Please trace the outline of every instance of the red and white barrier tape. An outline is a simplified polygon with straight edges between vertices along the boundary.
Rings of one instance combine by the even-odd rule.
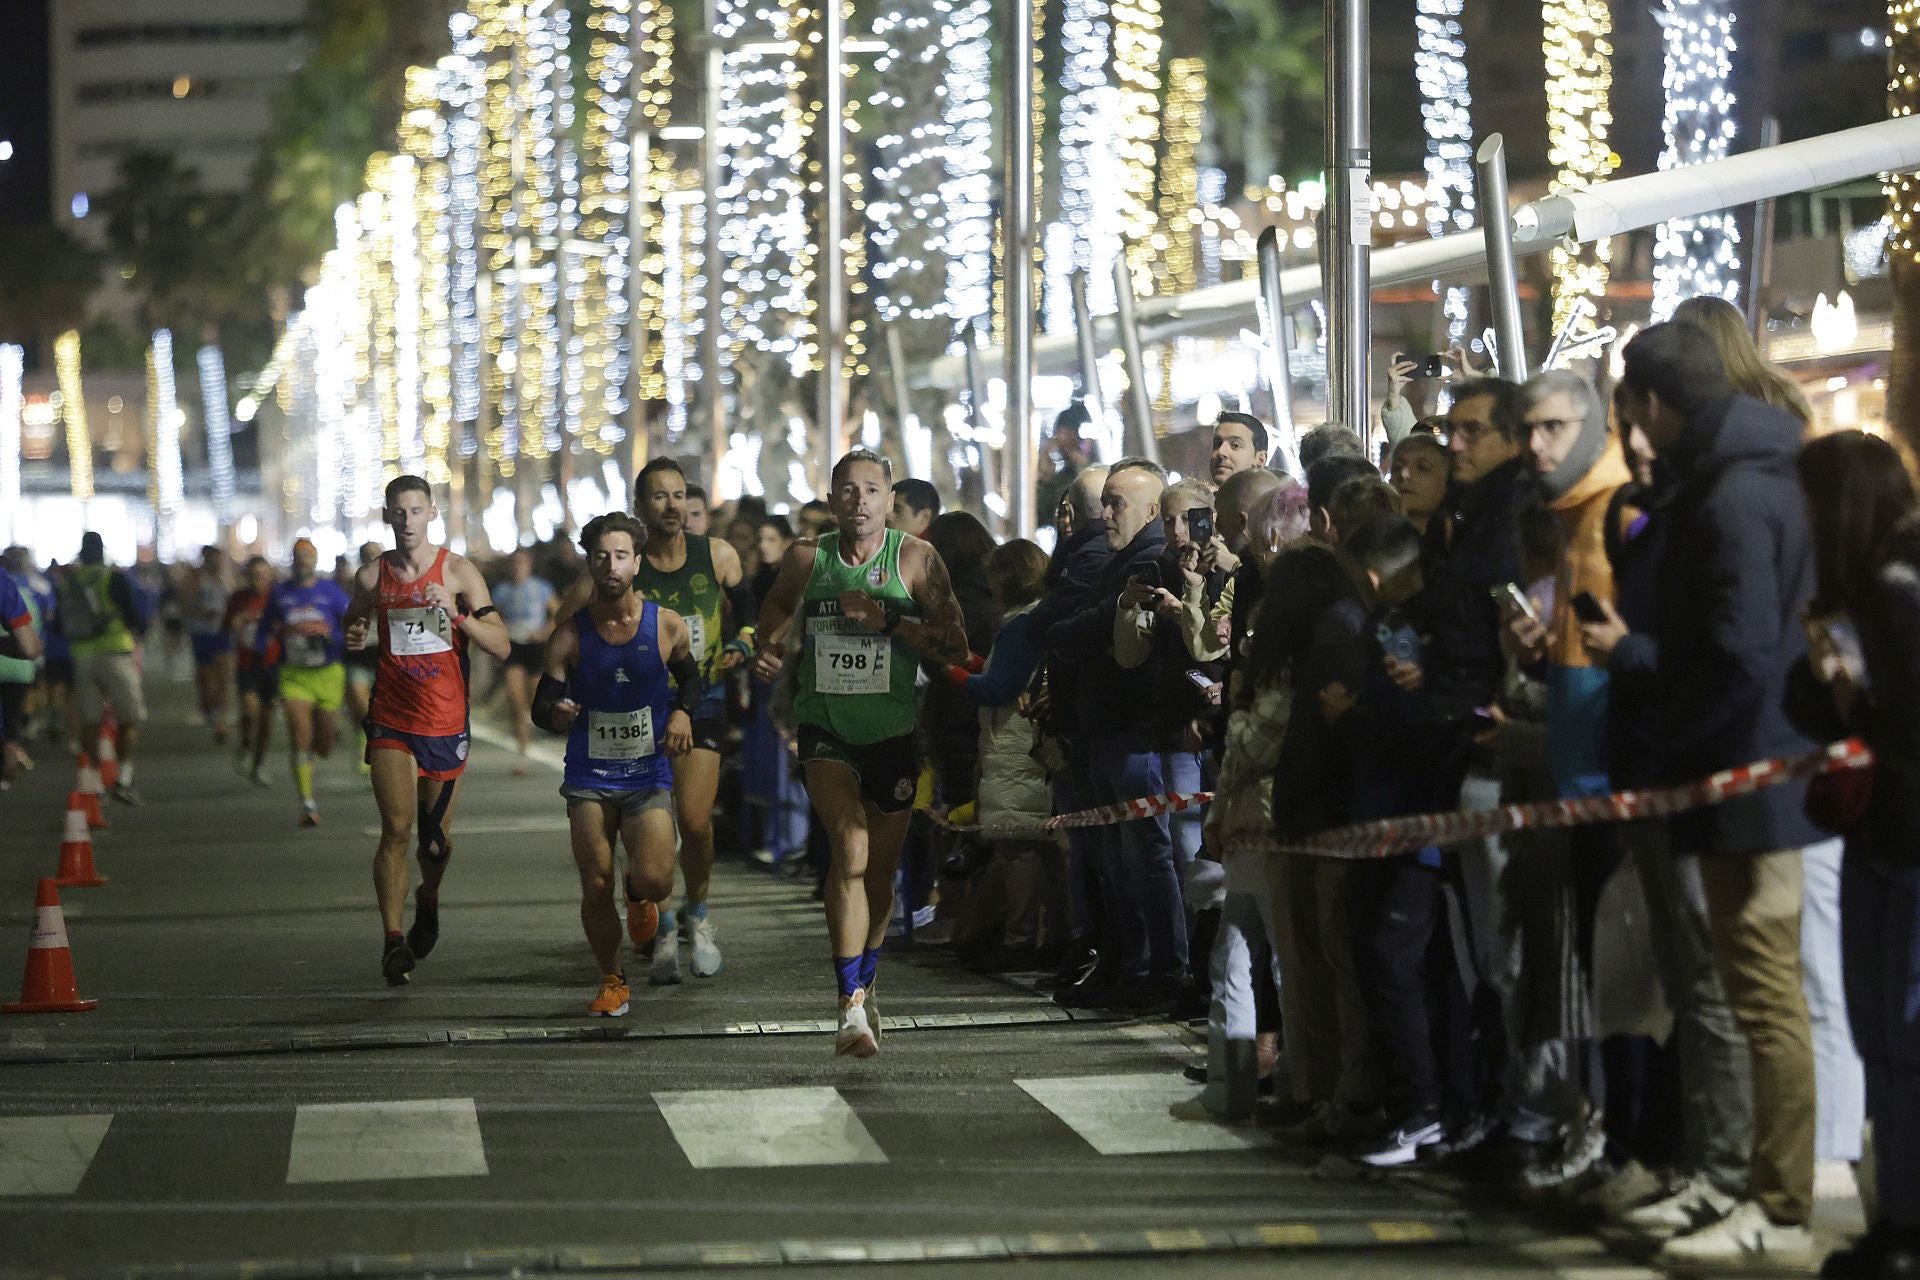
[[[1486,810],[1434,813],[1377,820],[1331,829],[1283,845],[1268,836],[1236,841],[1232,849],[1356,859],[1381,857],[1434,845],[1449,845],[1523,829],[1547,829],[1668,816],[1831,772],[1868,767],[1874,762],[1871,751],[1858,739],[1846,739],[1800,757],[1769,759],[1715,774],[1693,783],[1670,788],[1628,791],[1587,798],[1552,800]],[[1213,800],[1211,791],[1146,797],[1051,817],[1043,825],[1048,830],[1101,826],[1200,808]],[[975,829],[954,826],[935,814],[935,821],[951,830]]]

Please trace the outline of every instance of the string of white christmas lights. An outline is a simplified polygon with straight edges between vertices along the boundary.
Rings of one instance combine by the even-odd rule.
[[[1666,170],[1725,158],[1735,137],[1734,96],[1728,87],[1735,47],[1732,0],[1663,0],[1655,15],[1663,32],[1665,105],[1660,169]],[[1739,294],[1739,235],[1734,215],[1725,211],[1662,223],[1655,232],[1653,319],[1666,319],[1682,300],[1704,294],[1734,301]]]

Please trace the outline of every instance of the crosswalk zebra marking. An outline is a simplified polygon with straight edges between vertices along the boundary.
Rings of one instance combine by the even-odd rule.
[[[112,1122],[112,1114],[81,1114],[77,1115],[0,1117],[0,1196],[64,1196],[73,1194],[86,1174]]]
[[[887,1158],[848,1103],[831,1087],[782,1088],[661,1092],[652,1095],[679,1146],[695,1169],[706,1169],[887,1163]]]
[[[1251,1135],[1210,1121],[1179,1118],[1170,1109],[1197,1100],[1201,1091],[1171,1072],[1015,1080],[1016,1085],[1066,1124],[1102,1155],[1121,1155],[1250,1149],[1257,1140]]]
[[[288,1185],[487,1175],[489,1171],[474,1103],[471,1098],[301,1105],[296,1114],[286,1178]]]

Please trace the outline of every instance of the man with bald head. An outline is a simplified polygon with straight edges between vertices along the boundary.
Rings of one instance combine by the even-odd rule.
[[[1170,631],[1157,641],[1143,664],[1123,670],[1112,656],[1112,640],[1119,597],[1131,580],[1157,587],[1166,534],[1159,515],[1166,474],[1156,465],[1139,459],[1123,459],[1112,466],[1101,491],[1101,518],[1111,555],[1084,607],[1045,632],[1051,671],[1073,670],[1079,687],[1069,731],[1070,773],[1085,789],[1076,806],[1101,805],[1166,791],[1162,753],[1178,739],[1178,710],[1157,699],[1126,695],[1123,690],[1155,688],[1165,665],[1185,658],[1169,649],[1180,642]],[[1055,996],[1068,1007],[1103,1007],[1135,1012],[1165,1012],[1178,991],[1188,962],[1185,918],[1168,822],[1165,816],[1094,829],[1092,853],[1103,906],[1097,967],[1087,980]]]

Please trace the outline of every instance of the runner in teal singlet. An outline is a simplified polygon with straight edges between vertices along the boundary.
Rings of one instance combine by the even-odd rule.
[[[911,810],[917,776],[915,669],[918,661],[963,662],[967,654],[966,628],[945,567],[930,544],[885,527],[891,504],[891,464],[878,453],[858,448],[841,458],[832,472],[831,502],[840,530],[790,549],[759,615],[755,674],[764,681],[774,680],[787,662],[786,627],[797,612],[804,620],[795,706],[808,791],[828,831],[833,860],[826,886],[828,924],[840,1001],[836,1054],[869,1057],[876,1051],[880,1025],[872,994],[878,955],[892,911],[894,874]]]

